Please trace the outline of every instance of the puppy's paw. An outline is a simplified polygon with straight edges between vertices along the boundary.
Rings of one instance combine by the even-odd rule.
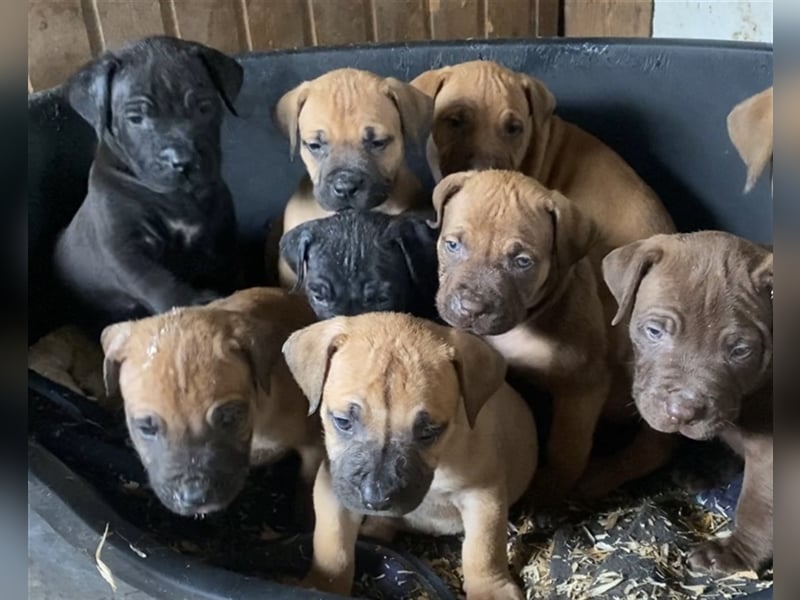
[[[688,564],[693,571],[700,572],[704,571],[716,574],[726,574],[753,570],[755,567],[752,562],[737,552],[737,545],[732,542],[734,537],[722,540],[712,540],[703,544],[694,550],[688,557]]]
[[[516,583],[509,579],[498,580],[493,579],[483,582],[479,581],[470,585],[469,589],[465,589],[466,595],[466,600],[524,600],[524,595],[521,589]]]

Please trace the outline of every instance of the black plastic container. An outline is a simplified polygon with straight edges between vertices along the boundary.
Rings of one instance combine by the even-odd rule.
[[[224,172],[234,196],[242,235],[249,249],[254,284],[258,282],[261,251],[267,224],[280,214],[304,169],[299,159],[290,160],[288,143],[271,123],[270,112],[279,96],[302,81],[337,67],[352,66],[408,80],[425,70],[472,59],[490,59],[541,78],[557,96],[557,114],[587,129],[618,151],[658,193],[682,231],[717,227],[760,242],[772,242],[772,216],[769,177],[765,176],[748,196],[742,195],[746,171],[727,136],[725,118],[734,104],[772,84],[773,56],[769,45],[655,40],[595,40],[561,39],[541,41],[427,43],[385,46],[366,46],[252,54],[239,57],[245,69],[245,83],[236,105],[240,117],[226,117],[223,134]],[[85,556],[86,576],[96,578],[93,555],[106,522],[112,522],[117,535],[110,537],[102,556],[117,578],[157,598],[318,598],[331,597],[213,567],[148,542],[147,535],[120,519],[102,497],[60,460],[63,449],[52,434],[51,422],[32,413],[29,422],[29,505],[67,544]],[[51,280],[50,259],[55,234],[67,224],[85,195],[87,173],[94,151],[94,132],[64,102],[57,89],[32,95],[29,102],[29,342],[69,320],[70,309]],[[30,402],[61,402],[68,414],[81,400],[62,395],[39,376],[29,375]],[[360,568],[373,560],[392,560],[391,551],[363,543],[359,548]],[[427,185],[432,185],[419,148],[410,150],[412,165]],[[430,590],[442,597],[450,597],[440,582],[429,580]],[[130,549],[131,539],[148,554],[146,560]],[[403,565],[414,558],[396,556]]]

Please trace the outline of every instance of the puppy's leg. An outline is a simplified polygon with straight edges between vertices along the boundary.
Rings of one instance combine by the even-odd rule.
[[[382,517],[368,516],[364,521],[360,529],[360,535],[385,542],[391,542],[395,536],[398,530],[398,526],[397,519],[386,518]]]
[[[727,573],[748,570],[758,570],[771,560],[773,549],[773,443],[770,437],[748,444],[745,456],[745,469],[741,494],[736,508],[735,527],[730,537],[720,540],[712,540],[698,547],[689,557],[689,565],[696,570],[705,570],[717,573]]]
[[[588,463],[593,443],[593,434],[609,389],[608,377],[600,380],[588,380],[589,386],[582,382],[580,387],[563,385],[553,390],[554,402],[554,412],[548,445],[545,465],[536,472],[533,485],[536,501],[544,505],[552,504],[572,489],[583,473]]]
[[[635,437],[627,447],[611,456],[590,461],[585,473],[576,486],[578,493],[582,498],[590,499],[602,497],[624,484],[649,474],[667,463],[671,457],[677,440],[676,436],[655,431],[643,423]]]
[[[318,445],[303,446],[297,450],[301,460],[299,479],[297,487],[295,507],[296,511],[296,525],[302,530],[309,530],[314,521],[313,490],[316,476],[323,458],[323,448]]]
[[[314,487],[314,504],[316,521],[313,538],[313,556],[311,568],[303,582],[303,586],[349,596],[353,583],[355,568],[355,546],[359,528],[363,519],[361,515],[354,514],[341,505],[333,489],[330,475],[327,466],[323,464],[318,471]]]
[[[505,490],[496,488],[482,488],[466,493],[459,503],[465,534],[462,550],[462,561],[464,576],[464,589],[467,600],[521,600],[525,597],[510,575],[506,550],[507,538],[508,507]]]

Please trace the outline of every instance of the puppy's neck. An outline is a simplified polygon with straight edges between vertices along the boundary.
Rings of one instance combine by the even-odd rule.
[[[379,208],[380,211],[389,214],[399,214],[411,208],[421,208],[425,203],[420,183],[407,166],[402,164],[395,178],[391,192],[386,200]]]
[[[535,131],[527,152],[522,162],[521,169],[524,173],[528,174],[548,187],[553,187],[550,181],[558,164],[565,159],[560,154],[562,144],[550,143],[564,138],[563,131],[565,123],[558,117],[553,114],[543,125],[539,130]]]
[[[561,300],[573,284],[576,278],[576,272],[582,261],[572,265],[564,272],[557,268],[552,269],[545,283],[542,287],[536,299],[532,305],[528,307],[526,312],[525,323],[534,323],[545,316],[553,308],[562,304]]]

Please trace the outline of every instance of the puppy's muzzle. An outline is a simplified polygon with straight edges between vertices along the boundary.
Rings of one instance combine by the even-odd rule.
[[[357,171],[343,170],[345,169],[334,172],[329,176],[328,181],[332,194],[337,200],[345,202],[352,202],[359,192],[363,190],[365,186],[365,176]]]
[[[687,388],[672,391],[667,397],[665,401],[665,410],[670,422],[678,426],[694,425],[706,417],[708,410],[708,401],[700,391]]]
[[[159,152],[158,157],[160,163],[164,169],[176,173],[186,174],[197,161],[196,153],[188,147],[175,145],[171,145],[163,149]]]
[[[450,325],[458,328],[468,330],[480,335],[497,335],[507,332],[515,326],[516,322],[513,316],[506,314],[501,306],[492,298],[464,286],[459,286],[450,293],[440,292],[438,306],[442,318]]]
[[[204,507],[209,501],[211,495],[209,487],[209,479],[195,476],[184,478],[175,491],[174,496],[176,505],[185,513],[193,513]]]

